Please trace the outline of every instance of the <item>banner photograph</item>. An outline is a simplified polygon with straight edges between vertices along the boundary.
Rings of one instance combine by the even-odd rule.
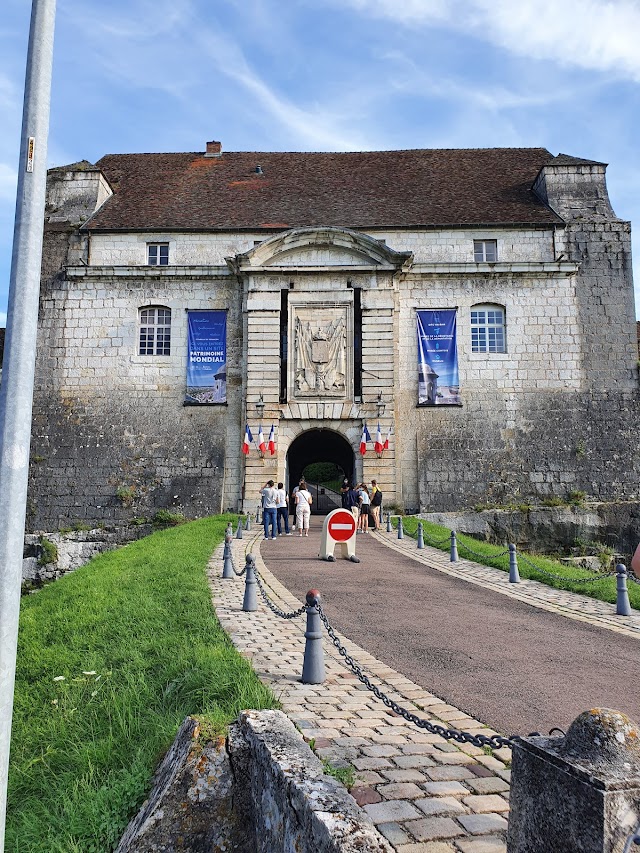
[[[226,311],[189,311],[187,315],[188,319],[188,350],[185,405],[205,405],[226,403]]]
[[[417,311],[418,367],[418,406],[453,405],[461,405],[459,381],[457,350],[456,323],[457,313],[455,309],[427,310]]]

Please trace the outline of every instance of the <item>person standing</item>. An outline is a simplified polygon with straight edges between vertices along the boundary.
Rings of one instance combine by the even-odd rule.
[[[305,481],[301,480],[298,488],[295,493],[296,509],[296,518],[299,536],[308,536],[309,523],[310,517],[310,508],[312,501],[312,497],[309,491],[307,490]]]
[[[374,531],[377,531],[380,527],[380,515],[382,500],[382,493],[378,487],[376,480],[372,480],[371,483],[372,488],[370,493],[371,505],[370,515]]]
[[[275,540],[276,536],[277,495],[277,490],[275,489],[273,480],[269,480],[260,492],[262,498],[263,510],[264,538]],[[271,536],[269,536],[269,526],[271,529]]]
[[[365,483],[362,483],[358,491],[358,496],[360,507],[360,512],[359,531],[363,533],[369,533],[368,526],[370,511],[370,498],[368,489]]]
[[[278,535],[282,535],[282,525],[284,522],[284,531],[287,536],[292,535],[289,528],[289,521],[288,498],[287,494],[282,482],[279,482],[277,489],[277,502],[276,506],[277,512],[277,527]]]
[[[360,510],[359,509],[359,495],[353,484],[351,484],[347,495],[347,507],[351,512],[356,522],[356,526],[358,523]]]
[[[349,482],[346,477],[343,481],[340,491],[342,508],[349,509],[348,496],[349,491],[350,487]]]

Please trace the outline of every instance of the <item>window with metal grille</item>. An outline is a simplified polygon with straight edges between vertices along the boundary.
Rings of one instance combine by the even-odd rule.
[[[147,260],[148,265],[168,265],[169,261],[169,243],[156,243],[154,244],[148,244],[147,247],[148,251]]]
[[[502,353],[506,351],[505,311],[501,306],[493,305],[476,305],[471,308],[471,332],[472,352],[485,353]]]
[[[474,262],[484,262],[493,263],[497,262],[497,240],[474,240]]]
[[[162,307],[147,307],[139,310],[139,355],[170,355],[171,325],[171,309]]]

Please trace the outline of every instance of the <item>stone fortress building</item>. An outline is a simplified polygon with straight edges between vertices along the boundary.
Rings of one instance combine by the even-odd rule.
[[[190,516],[256,506],[258,490],[268,478],[294,485],[307,463],[332,460],[357,479],[378,479],[386,502],[410,510],[445,510],[494,503],[535,501],[580,490],[597,499],[638,498],[638,375],[630,248],[630,224],[617,218],[608,200],[604,164],[538,149],[418,150],[347,153],[223,152],[216,141],[200,153],[114,155],[53,169],[49,173],[33,424],[29,528],[55,528],[72,521],[117,521],[172,506]],[[376,454],[372,441],[364,458],[358,450],[364,426],[390,440],[388,449]],[[277,452],[258,453],[256,441],[260,424],[266,441],[272,427]],[[241,451],[247,423],[255,439],[247,456]]]

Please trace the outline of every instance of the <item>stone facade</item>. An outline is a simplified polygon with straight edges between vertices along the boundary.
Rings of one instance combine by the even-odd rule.
[[[485,503],[530,500],[581,490],[597,499],[638,498],[638,373],[630,253],[630,225],[616,218],[608,199],[603,165],[549,154],[522,197],[534,210],[528,223],[498,210],[484,225],[465,222],[354,226],[355,216],[342,224],[308,225],[302,220],[280,224],[274,201],[274,220],[248,228],[133,221],[102,226],[100,217],[127,204],[125,180],[115,171],[83,163],[51,171],[45,234],[29,504],[31,529],[52,529],[72,521],[121,521],[172,506],[190,516],[256,506],[258,490],[269,477],[287,483],[301,473],[296,449],[308,438],[319,461],[332,461],[323,436],[342,442],[354,477],[378,480],[386,501],[410,510],[443,511]],[[457,340],[462,406],[417,407],[417,309],[457,309]],[[227,311],[227,403],[219,406],[184,406],[188,311],[203,309]],[[498,306],[507,320],[505,352],[472,352],[471,308],[480,305]],[[139,311],[149,305],[171,309],[170,355],[139,355]],[[240,453],[245,423],[276,432],[277,454]],[[357,453],[364,423],[392,438],[383,456]],[[496,241],[497,262],[474,261],[474,240]],[[168,266],[147,265],[148,243],[168,244]],[[189,168],[210,168],[210,162],[194,155]],[[356,210],[359,203],[356,187],[350,197]]]

